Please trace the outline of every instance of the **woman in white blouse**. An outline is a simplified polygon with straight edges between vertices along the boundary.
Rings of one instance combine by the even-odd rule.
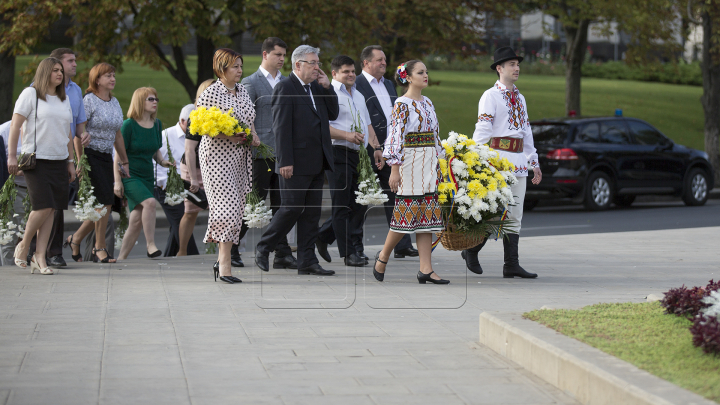
[[[439,140],[439,127],[434,107],[430,99],[422,95],[422,91],[428,84],[428,74],[426,66],[420,60],[412,60],[398,66],[396,73],[396,82],[406,90],[404,94],[396,100],[391,117],[390,130],[386,141],[383,155],[391,169],[389,184],[396,197],[389,231],[382,251],[377,252],[373,274],[378,281],[383,281],[387,263],[394,248],[406,233],[415,233],[420,260],[420,267],[417,277],[419,283],[448,284],[448,280],[441,279],[432,269],[431,256],[432,233],[443,230],[442,216],[437,194],[438,174],[438,158],[445,155]]]
[[[18,166],[17,145],[21,126],[23,127],[22,154],[35,153],[36,165],[32,170],[23,170],[32,207],[22,240],[15,249],[15,265],[25,269],[28,265],[25,259],[27,257],[31,239],[37,234],[36,252],[42,252],[38,255],[33,255],[30,265],[32,274],[37,269],[42,274],[50,275],[54,272],[47,266],[45,253],[54,221],[53,210],[68,209],[68,184],[75,179],[74,151],[70,126],[73,120],[70,102],[65,93],[63,65],[59,59],[46,57],[38,66],[32,86],[24,89],[16,102],[10,130],[8,150],[8,167],[10,174],[18,174]]]

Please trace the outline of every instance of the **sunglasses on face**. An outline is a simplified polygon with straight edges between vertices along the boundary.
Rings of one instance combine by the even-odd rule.
[[[159,98],[155,97],[149,97],[145,100],[152,102],[159,102]]]

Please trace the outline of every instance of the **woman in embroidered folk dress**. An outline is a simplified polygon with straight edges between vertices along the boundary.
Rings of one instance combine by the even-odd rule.
[[[198,151],[203,182],[209,205],[210,213],[204,243],[219,243],[218,262],[214,268],[215,276],[220,276],[220,280],[231,284],[242,281],[231,275],[231,249],[233,243],[239,243],[239,237],[247,194],[251,191],[252,177],[252,154],[249,145],[237,145],[244,139],[233,134],[227,134],[214,137],[203,136]],[[251,127],[253,138],[252,146],[259,146],[259,141],[254,128],[255,109],[246,90],[238,83],[242,76],[243,57],[231,49],[221,48],[216,51],[213,61],[213,69],[219,79],[205,90],[196,103],[198,107],[216,107],[224,113],[232,108],[235,119]]]
[[[392,171],[389,182],[392,191],[396,193],[395,204],[388,234],[382,251],[377,253],[373,274],[378,281],[383,281],[387,262],[395,246],[406,233],[415,233],[420,259],[420,269],[417,275],[419,283],[449,284],[448,280],[441,279],[432,269],[431,256],[432,233],[443,229],[442,217],[437,193],[439,156],[445,156],[439,138],[439,127],[434,107],[429,98],[422,96],[421,92],[428,84],[428,74],[426,66],[420,60],[411,60],[399,66],[396,73],[396,81],[407,90],[405,94],[396,100],[391,117],[391,128],[385,142],[385,149],[383,155]]]

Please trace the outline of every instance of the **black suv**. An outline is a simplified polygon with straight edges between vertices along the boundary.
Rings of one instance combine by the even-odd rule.
[[[569,198],[578,203],[582,202],[588,210],[605,210],[613,203],[619,206],[630,206],[639,194],[665,194],[681,196],[686,205],[704,205],[714,184],[713,172],[706,153],[676,144],[646,122],[638,119],[618,117],[600,117],[596,118],[570,118],[548,119],[530,122],[543,176],[542,182],[537,186],[528,181],[524,207],[531,210],[541,198]]]

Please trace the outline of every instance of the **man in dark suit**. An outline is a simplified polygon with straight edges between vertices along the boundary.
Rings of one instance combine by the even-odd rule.
[[[241,83],[248,92],[251,100],[254,104],[256,113],[255,124],[255,129],[261,142],[276,150],[275,136],[273,132],[273,118],[271,106],[271,99],[274,89],[281,81],[287,78],[280,73],[285,60],[287,44],[278,37],[269,37],[262,43],[262,61],[258,71],[243,79]],[[264,159],[259,156],[253,156],[253,182],[259,196],[264,201],[269,193],[273,216],[275,215],[280,207],[281,203],[279,175],[275,171],[275,162],[270,159]],[[273,265],[275,269],[282,268],[297,269],[297,264],[287,240],[287,236],[283,236],[277,243]],[[243,223],[240,239],[244,237],[248,230],[247,224]],[[235,257],[238,245],[234,244],[231,257]],[[238,252],[236,257],[240,257]]]
[[[370,116],[372,126],[380,144],[384,144],[388,131],[388,125],[393,106],[398,95],[392,82],[383,77],[387,64],[385,55],[380,45],[372,45],[363,49],[360,56],[363,68],[362,74],[357,76],[356,83],[357,89],[365,96],[367,108]],[[385,204],[385,213],[389,226],[395,202],[395,195],[390,188],[389,181],[391,170],[388,164],[379,169],[373,167],[378,175],[381,186],[388,196],[388,200]],[[406,234],[396,246],[394,252],[394,258],[418,257],[418,251],[412,245],[410,235]],[[368,153],[372,156],[374,151],[369,149]]]
[[[318,56],[320,49],[301,44],[292,54],[293,71],[287,79],[278,83],[275,87],[271,101],[273,117],[273,130],[276,140],[277,173],[280,174],[281,205],[256,248],[255,262],[262,271],[269,271],[269,253],[275,249],[279,241],[297,222],[298,241],[297,260],[298,274],[334,275],[335,271],[323,269],[319,264],[314,248],[318,232],[318,224],[321,213],[322,193],[325,170],[333,170],[333,153],[330,136],[329,121],[337,119],[339,112],[338,97],[327,76],[322,70]]]

